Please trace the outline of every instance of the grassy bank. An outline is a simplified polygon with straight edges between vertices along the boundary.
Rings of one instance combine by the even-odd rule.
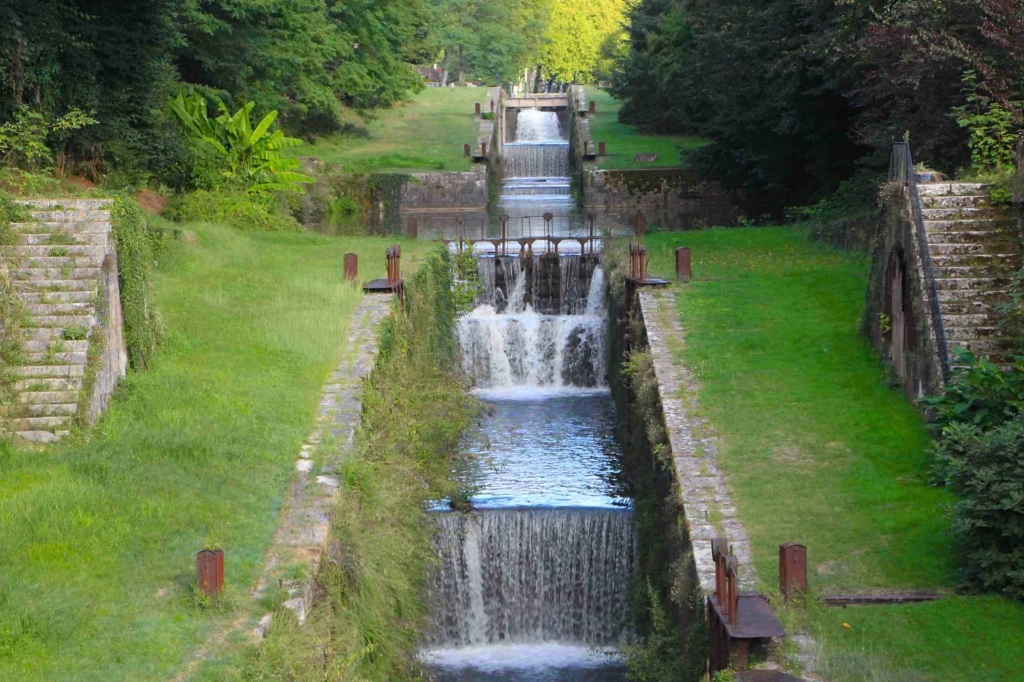
[[[1,451],[0,473],[0,679],[136,680],[172,678],[207,636],[249,611],[248,591],[259,570],[302,439],[310,429],[323,382],[342,357],[348,322],[361,294],[343,281],[342,255],[350,250],[358,253],[363,277],[383,275],[385,239],[331,239],[308,234],[245,234],[215,225],[188,225],[189,239],[173,242],[161,258],[154,283],[166,328],[164,343],[147,372],[128,377],[107,415],[93,431],[46,451]],[[210,541],[225,547],[228,592],[220,612],[201,609],[193,595],[194,553]],[[403,243],[407,271],[421,252],[419,244]]]
[[[484,103],[486,88],[428,88],[388,110],[380,112],[379,118],[368,123],[354,121],[349,131],[291,150],[293,156],[316,156],[329,163],[341,164],[343,171],[350,173],[442,171],[465,171],[471,168],[471,160],[463,156],[463,145],[476,143],[479,124],[473,114],[475,102]]]
[[[414,657],[419,637],[428,620],[424,583],[433,551],[430,516],[424,512],[427,501],[451,496],[453,457],[458,440],[478,410],[457,361],[454,327],[457,297],[452,288],[452,267],[447,252],[438,250],[408,283],[406,308],[385,322],[378,361],[363,394],[363,421],[351,451],[327,444],[327,455],[340,459],[341,492],[332,521],[332,535],[336,548],[316,579],[322,590],[305,625],[300,628],[290,610],[278,609],[270,636],[262,646],[244,653],[232,670],[246,680],[300,680],[355,679],[369,680],[422,679]]]
[[[701,386],[701,408],[717,436],[718,454],[751,541],[761,581],[770,589],[777,579],[777,545],[795,539],[808,545],[811,588],[816,593],[953,587],[955,566],[944,509],[952,498],[927,484],[929,438],[917,411],[892,384],[858,328],[865,293],[868,263],[862,255],[832,250],[810,240],[804,227],[785,227],[654,234],[648,237],[654,272],[672,273],[675,246],[691,247],[696,281],[678,289],[679,312],[688,340],[681,354]],[[890,679],[913,679],[916,670],[923,679],[1012,679],[1018,674],[1015,649],[1006,643],[1024,641],[1024,606],[990,598],[961,598],[920,606],[856,608],[841,610],[814,609],[789,615],[795,625],[810,625],[837,663],[831,679],[863,679],[868,668],[897,670]],[[984,669],[968,663],[985,660]]]
[[[598,167],[604,169],[630,169],[686,166],[680,156],[680,152],[695,149],[706,144],[701,138],[677,135],[659,135],[642,133],[633,126],[621,123],[618,118],[620,104],[605,91],[594,87],[588,87],[586,91],[588,99],[596,104],[596,114],[590,117],[592,134],[595,142],[606,141],[607,156],[598,159]],[[657,160],[652,162],[634,160],[635,154],[657,154]]]

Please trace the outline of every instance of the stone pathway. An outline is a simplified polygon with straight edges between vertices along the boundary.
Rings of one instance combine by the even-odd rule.
[[[685,340],[673,290],[645,291],[639,293],[640,306],[651,352],[674,463],[676,476],[691,540],[694,558],[701,586],[706,595],[714,592],[715,572],[709,541],[717,537],[726,537],[735,556],[740,560],[741,583],[745,589],[756,589],[757,581],[748,538],[727,489],[724,476],[716,460],[716,439],[706,421],[695,416],[697,405],[697,389],[691,373],[674,354],[684,347]]]

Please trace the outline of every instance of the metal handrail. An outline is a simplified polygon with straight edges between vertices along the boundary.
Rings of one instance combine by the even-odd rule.
[[[938,291],[932,263],[927,234],[925,229],[916,180],[916,176],[909,142],[893,142],[889,171],[889,182],[904,182],[910,200],[912,215],[915,225],[919,249],[925,280],[929,293],[932,322],[941,363],[941,369],[944,381],[948,382],[950,377],[949,353],[938,295]]]

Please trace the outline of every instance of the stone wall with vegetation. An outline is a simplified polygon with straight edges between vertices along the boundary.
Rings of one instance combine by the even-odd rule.
[[[658,169],[600,170],[585,168],[582,172],[582,198],[584,206],[589,209],[612,210],[626,208],[669,208],[680,209],[702,221],[704,225],[732,225],[738,222],[742,213],[738,198],[735,194],[722,190],[717,183],[702,179],[694,172],[686,169]]]
[[[626,460],[624,468],[634,488],[634,510],[639,540],[638,574],[635,582],[634,611],[637,627],[637,639],[621,648],[634,678],[654,682],[697,682],[705,673],[710,638],[705,626],[704,604],[685,515],[677,490],[669,443],[654,365],[639,307],[628,302],[625,278],[628,265],[621,248],[610,247],[605,251],[603,264],[609,281],[610,347],[609,380],[617,407]]]
[[[883,208],[873,226],[868,242],[871,255],[871,264],[862,329],[889,370],[891,380],[900,386],[913,401],[927,394],[941,393],[943,380],[923,281],[919,246],[907,196],[901,183],[890,183],[883,188],[879,200]],[[892,279],[898,271],[902,272],[903,307],[905,312],[903,333],[906,340],[904,364],[895,363],[893,355],[893,322]]]

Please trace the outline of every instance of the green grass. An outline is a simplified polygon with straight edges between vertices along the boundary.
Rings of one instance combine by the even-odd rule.
[[[591,130],[595,144],[605,140],[607,156],[598,159],[598,166],[603,169],[632,169],[674,167],[686,167],[680,157],[680,151],[689,151],[707,144],[702,138],[678,135],[641,134],[634,126],[621,123],[618,119],[620,104],[606,91],[593,87],[587,87],[586,93],[589,100],[595,102],[597,112],[591,118]],[[656,153],[659,159],[654,162],[635,161],[634,155]]]
[[[473,145],[477,140],[479,121],[473,116],[475,102],[484,103],[486,88],[428,88],[390,110],[382,111],[379,118],[367,124],[356,123],[357,132],[340,134],[291,150],[293,156],[317,156],[327,162],[341,164],[344,171],[354,173],[377,172],[464,171],[471,168],[471,160],[463,156],[463,144]]]
[[[770,590],[777,579],[777,545],[786,540],[807,544],[812,593],[953,587],[955,562],[944,511],[952,497],[926,484],[929,437],[915,408],[892,386],[878,359],[858,329],[864,301],[869,261],[861,254],[837,251],[811,241],[802,226],[651,234],[647,240],[654,272],[672,273],[675,247],[691,247],[696,282],[678,287],[678,307],[687,342],[680,354],[700,385],[701,409],[718,437],[718,455],[753,548],[755,561],[763,586]],[[1017,661],[1024,638],[1024,606],[996,598],[955,599],[924,605],[796,612],[788,615],[796,625],[809,626],[836,660],[848,655],[854,659],[829,679],[865,680],[868,667],[918,670],[926,679],[1022,679]],[[987,660],[984,670],[971,664]]]
[[[342,255],[350,250],[359,254],[362,278],[383,275],[386,239],[334,239],[308,234],[244,234],[214,225],[192,225],[199,244],[174,243],[161,261],[155,284],[167,329],[165,342],[150,370],[126,379],[107,415],[92,432],[47,451],[0,451],[0,680],[164,680],[173,677],[207,636],[250,611],[249,591],[260,568],[301,443],[310,429],[323,382],[343,356],[347,325],[361,294],[343,281]],[[194,555],[208,541],[225,547],[227,591],[223,610],[202,611],[193,599]],[[421,245],[405,241],[406,269],[422,254]]]

